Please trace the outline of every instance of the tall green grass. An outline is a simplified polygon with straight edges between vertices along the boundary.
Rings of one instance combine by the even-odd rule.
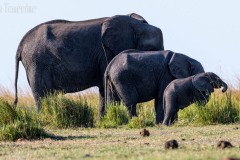
[[[17,110],[13,109],[11,105],[6,101],[0,98],[0,141],[14,141],[21,138],[30,140],[31,139],[39,139],[45,137],[49,137],[50,135],[44,131],[44,130],[40,125],[37,119],[35,114],[25,109]]]
[[[227,92],[226,94],[222,94],[218,93],[212,95],[211,98],[208,103],[204,106],[203,106],[196,104],[191,105],[191,106],[184,109],[179,112],[180,121],[187,124],[198,124],[202,125],[215,124],[222,124],[239,123],[240,121],[240,103],[237,99],[237,97],[232,96],[232,92]]]
[[[204,125],[219,124],[223,124],[240,123],[240,101],[239,99],[240,95],[239,91],[231,90],[223,94],[219,92],[213,93],[208,103],[204,106],[200,104],[193,104],[188,107],[184,109],[179,111],[179,121],[175,124],[180,125]],[[137,106],[138,117],[132,117],[126,125],[130,128],[140,128],[148,126],[155,126],[155,113],[153,103],[149,102],[148,103],[140,104]],[[115,121],[120,121],[119,118],[124,119],[121,117],[127,117],[128,111],[123,112],[126,107],[121,104],[120,106],[116,105],[110,107],[108,112],[106,116],[103,120],[106,128],[111,127],[111,125],[105,125],[111,123],[114,128],[122,124]],[[110,116],[114,118],[106,118]],[[127,123],[122,123],[125,124]]]
[[[34,102],[31,97],[20,97],[20,104],[15,111],[11,106],[14,97],[6,91],[7,95],[1,94],[0,97],[0,140],[15,140],[19,138],[29,139],[45,137],[47,134],[43,129],[52,128],[60,128],[92,127],[115,128],[126,124],[128,128],[140,128],[155,125],[155,112],[153,104],[153,101],[137,105],[137,109],[138,117],[129,118],[128,109],[123,104],[115,105],[112,104],[107,107],[107,112],[105,116],[103,116],[101,122],[97,122],[98,106],[98,96],[95,94],[89,94],[81,96],[77,95],[68,96],[68,95],[59,94],[50,95],[41,100],[42,107],[41,112],[37,113]],[[179,112],[179,120],[175,125],[204,125],[219,124],[240,123],[240,89],[236,90],[230,89],[228,92],[223,94],[219,92],[214,93],[211,97],[209,102],[204,106],[194,104],[180,111]]]
[[[50,95],[43,99],[42,99],[41,103],[42,109],[41,107],[40,119],[41,123],[45,126],[47,126],[53,128],[64,128],[83,127],[93,127],[95,118],[94,117],[94,112],[93,110],[85,99],[79,96],[77,96],[74,98],[69,97],[67,98],[62,94],[55,95],[54,93],[54,95]]]
[[[146,104],[141,104],[137,105],[137,111],[138,115],[137,117],[133,117],[130,121],[128,125],[129,128],[141,128],[149,126],[154,126],[155,124],[155,114],[154,107],[149,103],[144,103]]]
[[[41,100],[41,112],[37,113],[35,105],[31,104],[28,106],[22,102],[15,111],[9,101],[5,100],[4,97],[0,97],[0,141],[14,141],[18,139],[37,139],[47,137],[54,138],[54,135],[49,134],[45,132],[44,128],[65,128],[88,127],[93,127],[95,123],[95,113],[88,103],[85,99],[79,96],[67,97],[62,94],[55,95],[50,95],[45,98]]]
[[[120,125],[124,125],[128,123],[129,119],[128,109],[122,103],[120,104],[110,104],[106,107],[107,112],[105,116],[103,116],[99,125],[100,127],[105,128],[115,128]]]

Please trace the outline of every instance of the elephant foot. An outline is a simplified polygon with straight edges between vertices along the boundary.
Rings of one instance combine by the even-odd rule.
[[[163,123],[163,119],[158,118],[160,119],[157,118],[155,123],[158,125],[159,124]]]

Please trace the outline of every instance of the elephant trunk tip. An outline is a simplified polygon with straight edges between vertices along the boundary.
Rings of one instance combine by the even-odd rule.
[[[222,93],[226,92],[227,88],[228,90],[228,85],[227,84],[223,82],[223,83],[222,87],[223,85]]]
[[[222,93],[226,92],[227,89],[222,89]]]

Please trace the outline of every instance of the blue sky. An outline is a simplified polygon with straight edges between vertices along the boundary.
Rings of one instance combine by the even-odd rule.
[[[12,91],[15,73],[15,55],[19,42],[26,32],[40,23],[55,19],[63,19],[77,21],[110,16],[121,14],[137,13],[143,16],[149,23],[158,27],[163,31],[165,49],[172,50],[176,52],[187,54],[191,57],[196,59],[202,63],[206,71],[211,71],[216,73],[229,83],[236,86],[237,80],[240,76],[240,66],[239,62],[240,54],[240,1],[236,0],[155,0],[142,1],[136,0],[123,0],[119,1],[107,0],[96,1],[90,0],[82,2],[78,0],[64,1],[28,0],[0,0],[0,18],[1,22],[0,29],[0,85],[6,87]],[[25,89],[28,85],[24,68],[20,64],[19,85]]]

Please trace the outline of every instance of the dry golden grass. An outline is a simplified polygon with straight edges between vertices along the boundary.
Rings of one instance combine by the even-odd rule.
[[[31,91],[28,89],[24,89],[24,90],[20,88],[18,90],[18,105],[21,106],[31,106],[35,105],[35,104]],[[15,97],[15,93],[9,89],[5,87],[0,85],[0,98],[1,98],[7,101],[11,104],[14,102]]]

